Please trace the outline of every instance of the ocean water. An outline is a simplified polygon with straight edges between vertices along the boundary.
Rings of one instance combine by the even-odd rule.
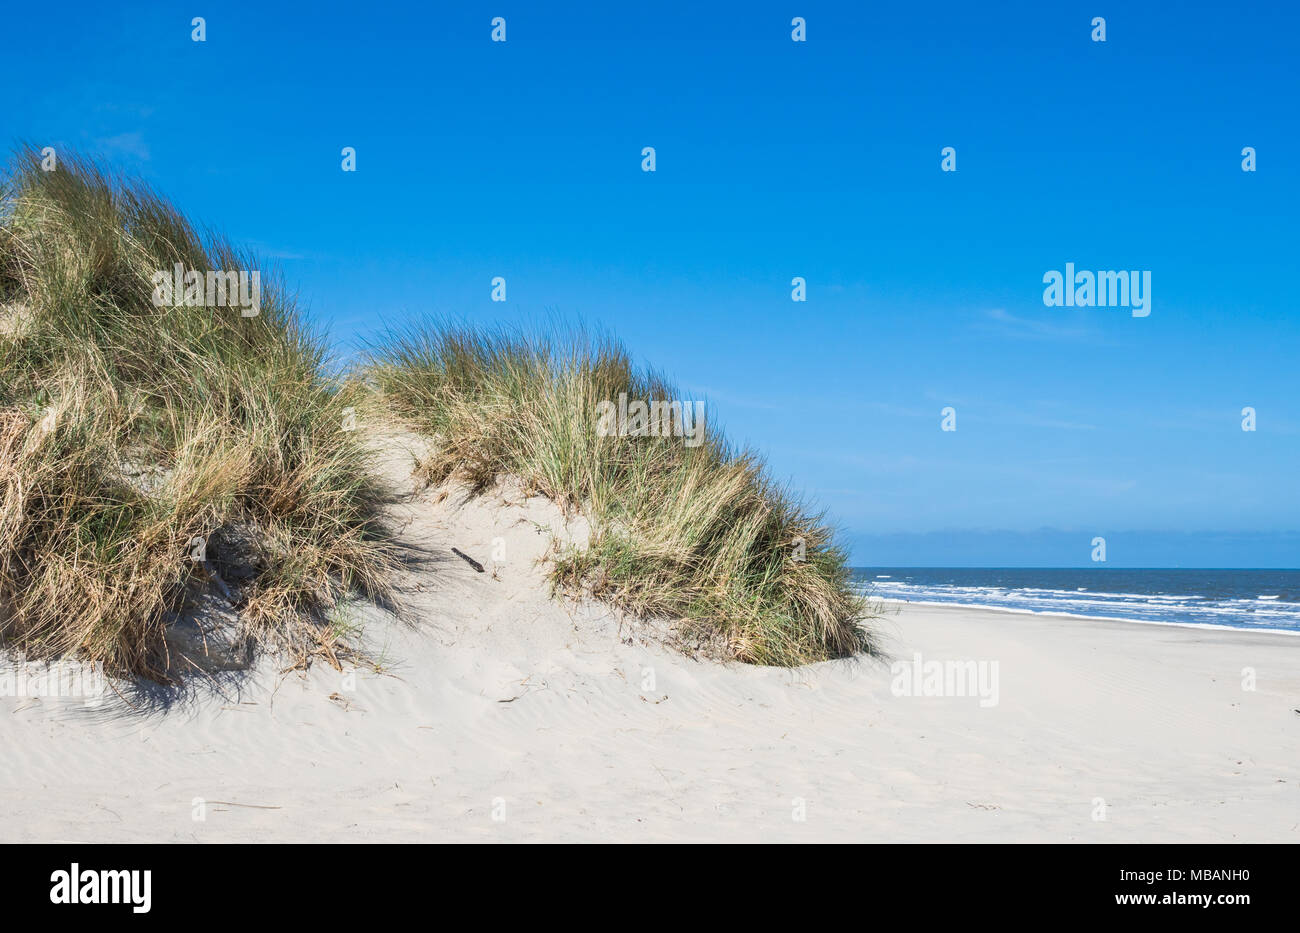
[[[1020,612],[1055,613],[1087,618],[1117,619],[1157,623],[1300,632],[1300,570],[1255,570],[960,568],[856,568],[855,580],[874,598],[927,603],[973,606]]]

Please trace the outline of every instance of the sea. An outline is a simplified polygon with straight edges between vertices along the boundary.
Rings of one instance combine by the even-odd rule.
[[[1300,570],[1203,569],[1019,568],[854,568],[855,581],[870,597],[924,604],[968,606],[1020,613],[1050,613],[1086,619],[1108,619],[1161,624],[1274,631],[1300,634]]]

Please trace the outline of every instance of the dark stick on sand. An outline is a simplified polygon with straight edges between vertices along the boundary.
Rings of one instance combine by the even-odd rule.
[[[453,546],[452,552],[463,559],[479,573],[485,572],[483,565],[473,559]]]

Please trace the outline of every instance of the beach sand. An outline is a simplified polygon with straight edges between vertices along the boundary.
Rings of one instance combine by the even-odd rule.
[[[404,582],[412,623],[368,609],[367,638],[386,669],[347,677],[319,663],[306,674],[281,674],[267,658],[246,679],[196,691],[167,709],[134,710],[115,698],[94,709],[70,699],[0,698],[0,741],[5,749],[0,836],[6,842],[219,841],[991,841],[1136,842],[1300,841],[1300,638],[950,608],[895,606],[877,625],[894,660],[998,662],[997,704],[981,705],[979,696],[898,696],[887,659],[827,663],[796,670],[764,669],[687,659],[602,609],[551,600],[540,565],[553,533],[580,538],[549,503],[506,485],[479,500],[429,490],[398,507],[409,539],[426,547],[436,565]],[[482,575],[448,551],[454,545],[489,567]],[[1243,689],[1243,668],[1256,671],[1256,689]],[[391,465],[396,478],[410,468],[397,457]]]

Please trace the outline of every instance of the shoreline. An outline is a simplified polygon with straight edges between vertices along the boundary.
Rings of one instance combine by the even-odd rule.
[[[1099,622],[1113,622],[1195,629],[1202,629],[1296,637],[1300,635],[1300,630],[1260,628],[1193,622],[1177,622],[1091,615],[1055,611],[993,606],[982,604],[919,600],[904,600],[886,597],[867,597],[878,604],[905,606],[909,605],[936,608],[948,607],[1017,615],[1043,616]]]

